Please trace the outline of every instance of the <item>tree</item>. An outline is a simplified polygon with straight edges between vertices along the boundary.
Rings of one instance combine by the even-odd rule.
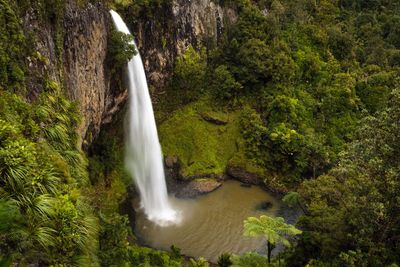
[[[251,237],[258,236],[264,236],[267,240],[268,257],[268,261],[270,264],[272,250],[274,249],[277,243],[281,243],[289,248],[290,243],[286,236],[292,236],[297,235],[303,233],[292,225],[290,225],[285,223],[283,217],[275,217],[275,218],[264,215],[259,217],[261,218],[250,217],[244,221],[244,234]]]
[[[190,45],[187,49],[183,55],[179,56],[176,60],[174,68],[173,81],[174,87],[180,92],[184,94],[184,102],[190,102],[198,98],[204,89],[205,85],[205,76],[207,64],[206,61],[205,49],[203,48],[198,52]]]
[[[137,51],[134,44],[134,40],[132,35],[123,33],[119,31],[114,30],[111,32],[108,49],[109,56],[111,60],[113,65],[112,70],[114,72],[118,72],[133,56],[137,54]]]
[[[231,254],[229,253],[224,253],[220,255],[218,259],[218,266],[223,267],[228,267],[232,265],[233,263],[231,259]]]
[[[355,134],[355,138],[341,154],[339,163],[327,174],[312,180],[305,181],[298,191],[305,207],[308,211],[306,215],[301,217],[298,223],[303,228],[303,233],[289,262],[289,266],[306,263],[313,259],[329,263],[341,261],[354,262],[354,266],[387,266],[394,262],[399,262],[400,250],[398,246],[400,239],[399,217],[400,203],[399,195],[400,187],[400,158],[399,154],[400,134],[400,90],[395,90],[390,94],[387,102],[388,108],[374,117],[370,116],[364,118]],[[299,259],[298,255],[304,258]]]
[[[282,202],[286,204],[288,207],[292,208],[296,207],[300,207],[303,212],[306,213],[306,210],[301,202],[301,198],[298,192],[289,192],[283,197]]]
[[[212,75],[213,78],[210,81],[210,88],[212,93],[217,99],[224,100],[230,100],[236,97],[242,93],[243,86],[238,82],[235,79],[231,73],[228,69],[226,65],[219,65],[215,70]]]

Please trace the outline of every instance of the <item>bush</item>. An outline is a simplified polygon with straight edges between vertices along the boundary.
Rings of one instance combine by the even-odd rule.
[[[183,55],[179,56],[176,60],[174,68],[173,77],[173,85],[174,89],[184,94],[181,97],[185,103],[193,101],[199,98],[199,97],[203,92],[205,88],[206,68],[207,67],[205,49],[202,47],[198,53],[192,46],[189,46]]]
[[[134,44],[133,36],[129,34],[126,34],[120,31],[112,30],[109,38],[108,51],[108,55],[111,61],[112,66],[111,70],[115,73],[120,71],[127,63],[133,56],[137,54],[137,51]]]
[[[219,65],[211,75],[210,84],[211,93],[214,94],[215,98],[219,100],[230,100],[234,99],[243,93],[242,91],[243,87],[240,83],[236,81],[226,65]]]

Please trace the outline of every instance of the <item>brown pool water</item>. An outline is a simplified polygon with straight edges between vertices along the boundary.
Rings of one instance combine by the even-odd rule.
[[[181,199],[171,198],[174,207],[178,209],[182,215],[182,220],[180,224],[163,227],[157,225],[146,219],[142,211],[137,207],[136,227],[135,232],[142,240],[146,245],[159,249],[168,250],[172,244],[180,248],[182,253],[186,255],[197,257],[201,256],[211,261],[216,262],[219,256],[225,252],[229,252],[237,254],[241,254],[248,251],[264,251],[266,243],[263,238],[252,238],[243,236],[243,221],[250,216],[259,216],[265,214],[275,217],[282,204],[274,197],[257,186],[247,187],[242,187],[237,181],[226,181],[219,189],[213,192],[195,199]],[[257,210],[257,205],[263,201],[268,201],[273,204],[271,208],[265,211]]]

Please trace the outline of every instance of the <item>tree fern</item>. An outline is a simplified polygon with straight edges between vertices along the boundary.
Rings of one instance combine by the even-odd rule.
[[[301,234],[301,231],[296,228],[292,225],[286,224],[283,218],[279,217],[275,217],[275,218],[263,215],[259,217],[261,218],[250,217],[244,221],[244,234],[251,237],[258,236],[263,236],[267,239],[268,247],[268,260],[270,261],[271,252],[277,243],[281,243],[286,246],[290,246],[290,242],[287,240],[286,236],[291,236]]]

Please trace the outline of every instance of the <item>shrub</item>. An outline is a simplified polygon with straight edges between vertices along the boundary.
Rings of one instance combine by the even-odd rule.
[[[110,35],[108,49],[108,55],[111,61],[112,67],[112,72],[117,72],[121,70],[125,65],[133,56],[137,54],[137,51],[135,47],[132,35],[121,32],[120,31],[112,30]]]

